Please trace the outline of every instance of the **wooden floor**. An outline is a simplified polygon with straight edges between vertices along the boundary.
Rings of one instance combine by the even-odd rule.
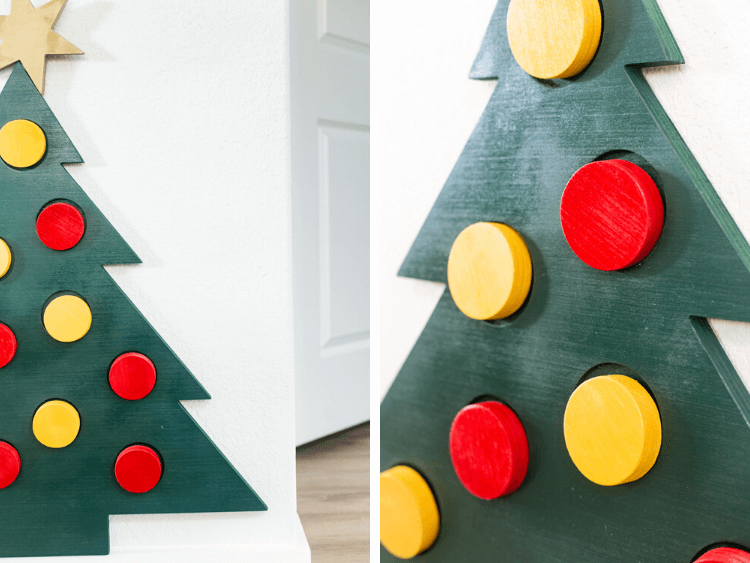
[[[364,563],[369,561],[370,511],[369,472],[370,428],[367,424],[297,449],[297,476],[298,510],[312,553],[312,563]]]

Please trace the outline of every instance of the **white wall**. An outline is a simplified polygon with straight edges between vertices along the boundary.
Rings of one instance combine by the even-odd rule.
[[[296,514],[295,481],[291,259],[287,0],[198,2],[179,0],[69,0],[56,29],[87,54],[80,58],[48,59],[46,100],[86,162],[67,168],[145,263],[107,268],[122,288],[212,395],[212,400],[186,403],[188,410],[270,508],[268,512],[225,515],[121,516],[111,518],[112,557],[143,561],[207,561],[206,550],[223,550],[222,561],[243,560],[285,562],[311,560]],[[148,546],[173,546],[169,554]],[[3,0],[0,7],[7,14],[10,2]]]
[[[443,285],[395,277],[397,271],[486,104],[495,83],[466,79],[495,5],[495,0],[440,0],[413,2],[382,0],[377,5],[378,14],[394,14],[398,17],[380,17],[374,13],[377,61],[390,63],[374,66],[376,122],[379,132],[373,148],[374,192],[381,196],[381,391],[384,395],[423,329],[443,290]],[[750,240],[750,107],[746,99],[750,88],[747,58],[750,47],[750,4],[745,0],[724,0],[718,3],[683,0],[657,0],[686,59],[686,65],[646,71],[649,82],[746,237]],[[750,381],[750,325],[717,321],[713,324],[731,359],[746,382]]]

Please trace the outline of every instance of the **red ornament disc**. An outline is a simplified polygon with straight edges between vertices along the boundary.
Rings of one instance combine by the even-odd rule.
[[[0,323],[0,368],[5,367],[14,357],[17,351],[17,340],[12,330],[7,325]]]
[[[19,453],[13,446],[6,442],[0,440],[0,489],[5,488],[14,482],[20,472],[21,460]]]
[[[78,244],[85,232],[85,223],[81,212],[73,205],[61,202],[57,202],[45,207],[37,218],[37,233],[41,241],[49,248],[60,251],[71,249]]]
[[[153,390],[156,380],[156,370],[152,361],[146,356],[139,353],[131,352],[120,355],[113,363],[109,372],[109,382],[111,387],[116,394],[124,399],[131,400],[138,400],[144,398]]]
[[[750,553],[741,549],[725,547],[709,550],[694,562],[697,563],[750,563]]]
[[[489,500],[508,495],[518,489],[526,476],[529,460],[529,449],[527,437],[522,424],[514,412],[507,406],[495,401],[488,401],[467,406],[454,418],[451,428],[449,442],[450,453],[455,472],[463,485],[470,493],[485,500]]]
[[[134,445],[128,447],[118,455],[115,465],[115,476],[119,484],[126,490],[132,493],[146,493],[155,487],[161,478],[162,470],[161,459],[154,449],[141,445]]]
[[[565,188],[561,203],[561,221],[564,234],[570,247],[581,260],[593,268],[606,271],[620,270],[640,263],[653,249],[661,234],[664,222],[664,204],[657,186],[647,172],[631,162],[616,159],[594,162],[584,166],[575,173]]]

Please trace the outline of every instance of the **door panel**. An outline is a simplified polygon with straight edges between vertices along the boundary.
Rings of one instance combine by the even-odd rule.
[[[297,444],[304,443],[369,420],[369,0],[291,0],[290,29],[292,128],[292,185],[294,280]]]
[[[353,43],[349,48],[365,48],[369,53],[369,0],[318,0],[318,29],[319,37],[322,41],[334,43],[338,41]]]
[[[362,128],[356,129],[349,126],[324,125],[319,128],[321,239],[321,342],[324,356],[369,347],[369,183],[369,132]]]

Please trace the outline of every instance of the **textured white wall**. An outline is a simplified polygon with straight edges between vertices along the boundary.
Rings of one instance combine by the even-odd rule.
[[[384,395],[423,329],[443,290],[443,285],[398,278],[395,274],[491,95],[494,83],[466,79],[495,5],[495,0],[437,0],[406,3],[396,0],[381,0],[376,8],[383,14],[398,14],[393,18],[377,17],[376,38],[388,39],[377,43],[377,60],[390,62],[375,66],[375,122],[380,132],[373,147],[374,191],[381,199],[381,391]],[[683,0],[657,0],[686,59],[686,65],[647,71],[647,79],[746,237],[750,239],[750,141],[750,106],[747,100],[750,84],[746,61],[750,47],[750,4],[745,0],[724,0],[718,3]],[[715,320],[713,324],[732,361],[746,382],[750,381],[750,325]]]
[[[196,2],[180,0],[69,0],[56,29],[87,54],[82,57],[48,60],[46,99],[86,162],[67,168],[145,263],[107,268],[122,288],[212,395],[212,400],[185,403],[189,411],[270,508],[269,512],[225,515],[121,516],[111,518],[112,547],[117,559],[206,561],[206,550],[223,549],[222,560],[265,561],[310,561],[296,513],[295,480],[291,258],[287,0]],[[180,546],[181,553],[171,555],[148,546]],[[9,0],[2,1],[0,11],[9,12]]]

